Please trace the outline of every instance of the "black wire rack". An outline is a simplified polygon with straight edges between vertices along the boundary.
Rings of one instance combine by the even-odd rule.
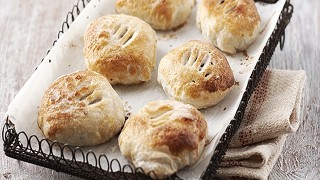
[[[85,153],[80,147],[73,147],[67,144],[61,144],[56,141],[52,142],[45,139],[40,139],[34,135],[29,136],[24,132],[17,132],[13,123],[11,122],[9,117],[6,117],[2,132],[2,138],[4,147],[4,151],[7,156],[13,158],[62,172],[86,179],[150,179],[150,176],[157,177],[153,172],[145,174],[141,168],[135,168],[128,164],[122,166],[117,159],[110,159],[105,155],[101,155],[97,156],[94,152],[90,151]],[[280,15],[275,28],[272,34],[268,40],[251,75],[240,104],[234,117],[231,121],[225,132],[222,136],[207,167],[200,178],[205,179],[214,179],[218,167],[224,156],[231,139],[241,123],[247,103],[254,89],[262,76],[270,61],[276,47],[279,43],[281,51],[283,49],[285,38],[285,30],[291,19],[293,11],[293,7],[290,2],[290,0],[286,0],[285,4]],[[58,38],[69,29],[70,25],[91,0],[79,0],[77,4],[73,6],[72,10],[68,13],[60,31],[58,33]],[[265,3],[274,3],[278,0],[256,0]],[[180,179],[177,175],[172,175],[166,179]],[[65,152],[68,152],[68,158]],[[121,170],[112,170],[116,168]],[[54,46],[57,39],[53,43]]]

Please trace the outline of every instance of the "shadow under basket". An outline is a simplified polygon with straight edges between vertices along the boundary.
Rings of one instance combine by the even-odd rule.
[[[5,123],[2,130],[2,136],[5,154],[9,157],[24,161],[61,172],[67,173],[76,176],[87,179],[150,179],[150,176],[157,177],[153,172],[146,175],[141,168],[135,168],[130,165],[121,165],[117,159],[110,159],[104,155],[97,156],[94,152],[90,151],[85,153],[79,148],[75,148],[66,144],[62,145],[57,142],[51,142],[45,139],[40,139],[34,135],[29,136],[24,132],[17,132],[13,123],[11,122],[9,117],[5,117]],[[285,30],[291,19],[293,11],[293,7],[289,0],[287,0],[280,15],[275,28],[272,34],[268,40],[251,75],[247,86],[237,111],[220,140],[216,148],[208,166],[203,172],[201,178],[204,179],[213,179],[225,153],[231,139],[241,123],[247,103],[253,91],[267,67],[276,48],[279,42],[281,51],[283,49],[285,38]],[[69,28],[71,24],[91,0],[79,0],[78,2],[67,15],[65,22],[63,22],[61,31],[58,34],[58,38]],[[269,3],[274,3],[278,0],[259,0],[260,2]],[[166,179],[180,179],[177,175],[172,175]],[[54,152],[53,149],[58,150],[59,153]],[[68,159],[64,152],[68,152]],[[57,40],[53,41],[54,46]],[[116,166],[117,171],[114,170]]]

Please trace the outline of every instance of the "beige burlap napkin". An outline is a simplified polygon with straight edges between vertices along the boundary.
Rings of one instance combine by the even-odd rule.
[[[303,88],[306,76],[304,71],[276,70],[266,70],[259,84],[252,95],[248,103],[243,120],[238,130],[232,139],[226,154],[217,172],[217,177],[240,177],[254,179],[267,179],[273,167],[281,152],[286,139],[287,134],[294,132],[298,129],[300,122],[300,107]]]

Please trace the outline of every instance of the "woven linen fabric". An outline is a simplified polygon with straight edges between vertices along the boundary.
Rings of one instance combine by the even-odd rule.
[[[267,179],[282,150],[287,134],[295,132],[298,128],[300,123],[300,108],[303,89],[306,78],[305,72],[301,70],[271,70],[267,69],[253,93],[249,101],[241,124],[231,141],[230,145],[217,172],[217,177],[238,177],[254,179]]]

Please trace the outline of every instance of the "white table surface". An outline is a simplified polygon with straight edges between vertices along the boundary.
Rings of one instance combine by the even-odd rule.
[[[286,38],[284,50],[281,52],[278,46],[272,58],[269,68],[298,70],[302,69],[306,71],[308,79],[305,88],[302,107],[302,122],[296,134],[289,135],[282,153],[268,179],[320,179],[320,89],[319,91],[320,81],[320,4],[320,0],[291,0],[294,7],[294,12],[290,23],[286,30]],[[78,0],[55,0],[54,2],[37,0],[35,1],[27,0],[23,1],[19,0],[10,0],[8,1],[0,0],[0,110],[1,131],[4,123],[5,113],[10,102],[11,101],[39,64],[41,59],[45,56],[47,50],[52,47],[52,43],[57,37],[57,32],[61,29],[61,25],[65,18],[67,13]],[[80,179],[76,177],[7,157],[4,153],[3,148],[3,142],[1,142],[0,159],[0,180],[5,179]]]

